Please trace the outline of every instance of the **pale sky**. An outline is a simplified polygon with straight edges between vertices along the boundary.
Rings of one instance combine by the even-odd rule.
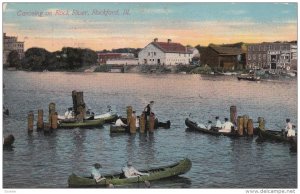
[[[176,3],[156,3],[151,3],[3,3],[2,7],[3,21],[3,31],[9,35],[18,36],[19,41],[25,41],[25,49],[32,47],[43,47],[50,51],[60,50],[64,46],[88,48],[97,50],[130,47],[137,48],[143,48],[156,37],[160,41],[165,41],[169,38],[184,45],[188,44],[194,46],[199,44],[204,46],[210,43],[220,44],[225,43],[243,42],[252,43],[267,41],[286,41],[297,40],[297,3]],[[83,15],[73,15],[73,9],[85,14]],[[103,10],[111,12],[111,15],[104,15]],[[68,15],[59,15],[59,13],[68,13]],[[124,10],[128,10],[127,14],[123,14]]]

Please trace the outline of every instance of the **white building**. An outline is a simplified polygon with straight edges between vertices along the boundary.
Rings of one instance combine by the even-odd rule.
[[[193,55],[192,51],[179,43],[172,43],[170,38],[167,42],[158,42],[158,38],[155,38],[153,42],[149,43],[145,48],[140,51],[138,55],[139,63],[139,64],[158,65],[156,64],[167,65],[188,64],[191,62]]]

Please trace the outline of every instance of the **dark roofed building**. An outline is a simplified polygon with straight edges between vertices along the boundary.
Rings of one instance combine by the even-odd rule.
[[[241,48],[231,47],[212,46],[208,46],[201,54],[200,59],[202,64],[206,64],[210,66],[212,69],[222,71],[233,70],[240,69],[245,67],[245,53]]]

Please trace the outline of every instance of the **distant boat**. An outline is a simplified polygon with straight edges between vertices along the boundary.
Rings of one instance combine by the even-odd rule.
[[[253,75],[249,74],[242,74],[236,77],[238,78],[236,79],[241,80],[256,81],[260,81],[260,77],[258,76]]]

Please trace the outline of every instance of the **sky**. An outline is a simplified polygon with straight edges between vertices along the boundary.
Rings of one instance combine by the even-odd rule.
[[[18,41],[25,41],[25,50],[32,47],[40,47],[45,48],[49,51],[55,51],[67,46],[73,47],[90,48],[94,50],[98,50],[129,47],[136,48],[143,48],[155,38],[159,41],[166,41],[171,38],[173,42],[178,42],[184,45],[190,45],[195,46],[199,44],[205,46],[211,43],[217,44],[241,42],[252,43],[275,41],[286,41],[297,40],[297,3],[206,3],[202,2],[184,3],[112,3],[23,3],[19,3],[11,2],[2,4],[2,15],[3,31],[9,36],[18,36]]]

